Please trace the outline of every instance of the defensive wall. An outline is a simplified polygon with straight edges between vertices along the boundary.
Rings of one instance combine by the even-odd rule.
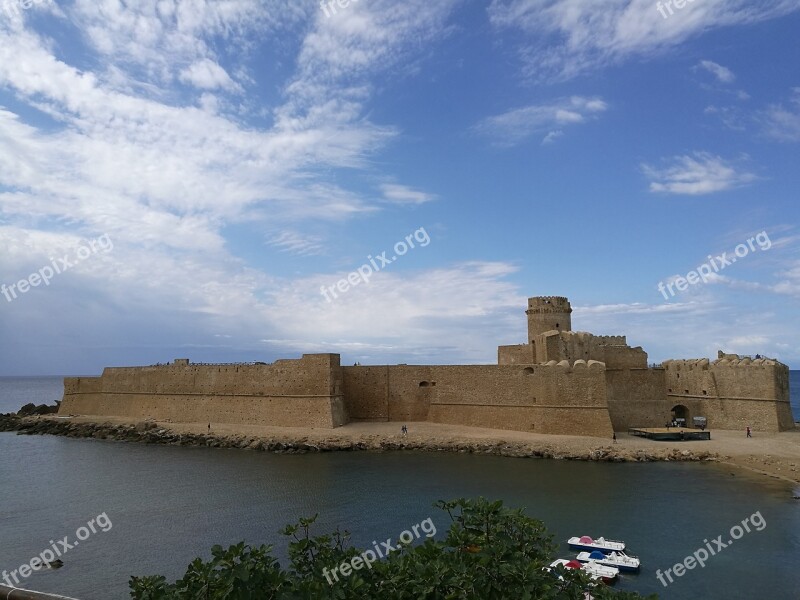
[[[100,378],[66,378],[64,398],[58,414],[79,414],[122,417],[136,420],[151,419],[178,422],[198,422],[244,424],[265,424],[278,426],[337,427],[347,422],[342,395],[341,371],[338,354],[315,354],[292,360],[280,360],[270,364],[236,365],[213,365],[189,364],[188,360],[177,360],[174,364],[143,367],[106,368]]]
[[[579,360],[572,364],[566,362],[520,367],[509,365],[421,366],[364,366],[342,367],[345,403],[349,417],[354,420],[420,421],[557,434],[567,434],[610,437],[612,430],[606,395],[604,364]]]
[[[668,403],[681,408],[676,412],[682,412],[689,422],[693,416],[706,416],[709,428],[732,429],[743,429],[748,426],[760,431],[778,431],[792,429],[794,425],[789,398],[789,370],[787,366],[772,359],[743,357],[720,353],[720,358],[712,363],[709,359],[673,360],[663,362],[665,371]]]
[[[663,427],[671,418],[671,405],[666,395],[664,368],[619,368],[606,370],[606,382],[610,417],[616,431],[626,431],[633,427]]]

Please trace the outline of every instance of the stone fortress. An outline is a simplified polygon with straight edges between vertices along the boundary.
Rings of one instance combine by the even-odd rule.
[[[624,431],[632,427],[662,427],[673,418],[684,418],[690,427],[694,416],[706,416],[708,429],[745,429],[774,432],[795,428],[789,401],[788,367],[776,360],[719,353],[719,359],[670,360],[657,367],[648,366],[645,350],[627,345],[626,336],[600,336],[571,330],[571,305],[565,297],[532,297],[527,304],[528,336],[525,344],[498,347],[498,365],[415,365],[341,366],[339,354],[306,354],[300,359],[250,364],[194,364],[179,358],[173,364],[142,367],[107,368],[97,378],[66,378],[64,395],[59,414],[160,421],[324,428],[333,428],[355,421],[430,422],[542,433],[610,437],[613,431]]]

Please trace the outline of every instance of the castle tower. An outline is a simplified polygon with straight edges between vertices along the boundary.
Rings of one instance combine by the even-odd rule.
[[[528,342],[533,343],[535,336],[551,330],[566,331],[571,331],[571,315],[572,309],[567,297],[544,296],[542,297],[532,297],[528,299],[528,308],[526,312],[528,319]]]

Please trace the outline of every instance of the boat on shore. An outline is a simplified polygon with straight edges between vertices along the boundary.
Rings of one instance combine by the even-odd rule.
[[[591,552],[595,550],[598,550],[604,553],[621,552],[625,551],[625,543],[621,541],[607,540],[603,537],[595,539],[589,536],[576,536],[570,538],[567,542],[571,549]]]
[[[599,550],[595,550],[591,552],[585,551],[579,553],[576,558],[581,563],[595,562],[601,565],[614,567],[623,572],[638,572],[640,568],[640,558],[628,555],[621,551],[615,551],[607,554]]]

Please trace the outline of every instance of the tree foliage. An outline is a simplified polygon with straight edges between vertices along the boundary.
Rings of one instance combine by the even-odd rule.
[[[329,574],[332,569],[362,554],[361,550],[348,545],[349,533],[338,531],[328,535],[312,536],[311,530],[317,516],[301,519],[281,532],[289,538],[289,565],[285,570],[272,555],[272,546],[252,547],[241,542],[225,550],[219,546],[212,547],[212,559],[206,562],[198,557],[190,564],[183,578],[169,585],[163,576],[132,577],[130,581],[131,597],[136,600],[279,600],[303,599],[458,600],[466,599],[567,600],[606,599],[627,600],[642,599],[638,594],[613,590],[602,585],[592,586],[587,575],[575,570],[545,570],[556,555],[556,547],[542,522],[525,516],[523,511],[506,508],[501,501],[492,502],[482,499],[441,501],[434,505],[447,513],[452,523],[443,539],[429,539],[418,545],[404,545],[384,558],[334,581]]]

